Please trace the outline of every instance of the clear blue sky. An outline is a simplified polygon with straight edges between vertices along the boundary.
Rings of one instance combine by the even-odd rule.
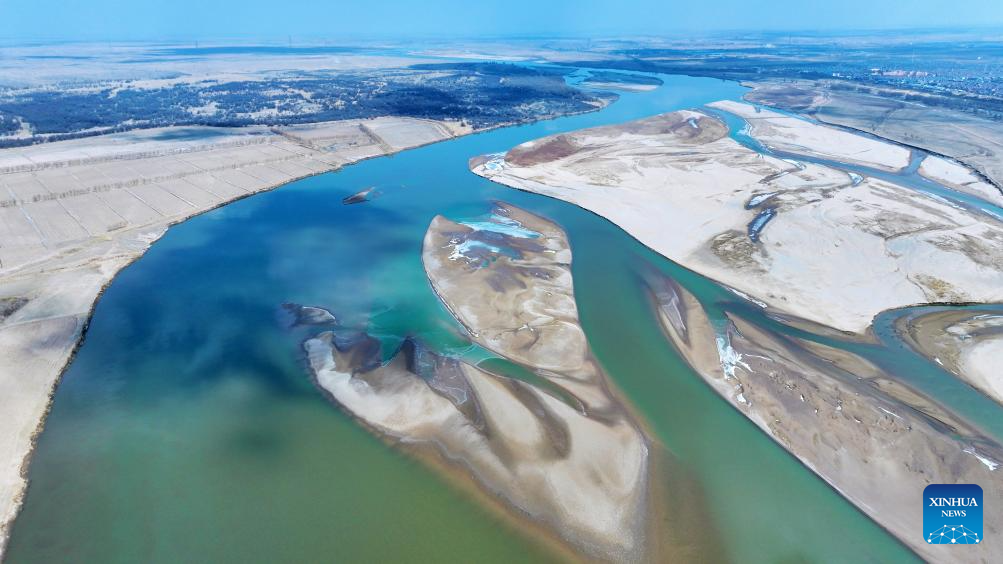
[[[0,0],[0,40],[27,38],[110,40],[120,39],[219,38],[280,38],[288,35],[330,39],[365,36],[386,38],[421,35],[450,36],[557,35],[598,36],[747,29],[752,30],[782,29],[815,30],[958,26],[1003,26],[1003,0],[520,0],[56,0]]]

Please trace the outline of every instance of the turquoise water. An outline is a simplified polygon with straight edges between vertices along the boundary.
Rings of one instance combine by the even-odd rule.
[[[733,294],[653,253],[603,219],[566,203],[497,186],[468,172],[467,159],[552,133],[628,120],[742,95],[738,84],[711,79],[664,76],[665,86],[644,94],[623,93],[618,102],[600,112],[488,132],[361,163],[228,205],[173,228],[145,256],[123,271],[100,300],[83,346],[60,386],[30,469],[31,484],[23,511],[14,528],[8,555],[9,562],[348,561],[475,562],[547,561],[556,558],[543,545],[499,519],[419,463],[373,437],[323,397],[310,382],[299,345],[311,330],[286,328],[279,304],[293,302],[330,308],[344,326],[362,328],[382,338],[388,352],[406,335],[415,335],[445,353],[480,358],[431,291],[419,258],[423,234],[434,215],[473,220],[486,216],[494,200],[504,200],[551,218],[566,228],[574,251],[574,276],[583,325],[597,357],[673,458],[666,489],[687,492],[670,511],[707,515],[703,528],[717,540],[724,559],[746,562],[887,562],[913,559],[913,555],[744,419],[687,367],[663,337],[637,274],[650,266],[674,276],[714,311],[744,306]],[[375,184],[383,195],[363,205],[342,206],[343,197]]]

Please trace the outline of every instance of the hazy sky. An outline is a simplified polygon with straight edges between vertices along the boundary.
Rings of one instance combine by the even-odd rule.
[[[0,0],[0,40],[26,38],[79,39],[95,40],[242,37],[277,38],[289,35],[336,40],[340,37],[392,37],[423,35],[449,36],[554,35],[599,36],[744,29],[749,30],[779,29],[820,30],[947,26],[1003,26],[1003,0],[503,0],[38,0]]]

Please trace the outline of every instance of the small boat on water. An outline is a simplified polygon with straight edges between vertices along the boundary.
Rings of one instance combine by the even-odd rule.
[[[371,186],[343,199],[343,204],[346,205],[361,203],[371,200],[371,195],[375,196],[374,192],[375,190],[375,186]]]

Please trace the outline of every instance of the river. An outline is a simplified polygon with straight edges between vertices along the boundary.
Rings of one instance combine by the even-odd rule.
[[[663,75],[664,86],[647,93],[628,93],[602,111],[478,134],[364,162],[236,202],[178,225],[116,278],[97,304],[85,341],[59,387],[30,468],[30,488],[9,545],[8,562],[348,561],[477,562],[550,561],[555,555],[422,465],[381,442],[332,404],[312,385],[300,345],[311,329],[289,328],[280,304],[292,302],[328,308],[344,326],[362,328],[382,339],[388,355],[405,335],[415,335],[447,354],[476,355],[429,287],[420,259],[421,239],[434,214],[469,220],[487,215],[494,200],[503,200],[558,221],[567,231],[574,251],[573,270],[582,322],[599,361],[676,461],[667,476],[667,491],[685,491],[687,504],[669,510],[707,515],[700,534],[714,537],[729,560],[742,562],[901,561],[916,557],[719,398],[677,355],[662,334],[638,274],[650,266],[672,275],[713,311],[748,307],[740,297],[648,250],[609,222],[567,203],[502,187],[469,173],[466,160],[549,134],[629,120],[743,95],[736,82]],[[899,356],[934,382],[937,368],[893,344],[849,344],[824,340],[893,364]],[[362,205],[342,206],[341,198],[373,185],[381,196]],[[752,322],[770,323],[754,306],[749,309]],[[772,322],[774,330],[797,331]]]

